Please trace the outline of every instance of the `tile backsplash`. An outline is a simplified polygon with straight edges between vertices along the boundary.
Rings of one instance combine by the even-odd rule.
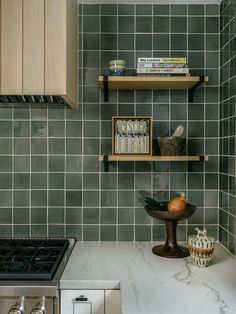
[[[236,151],[236,83],[236,0],[226,1],[225,0],[221,3],[220,12],[220,35],[221,47],[220,54],[221,60],[220,64],[221,78],[220,120],[220,203],[220,225],[219,234],[221,243],[229,249],[232,253],[236,254],[236,179],[235,169]]]
[[[0,107],[0,236],[61,236],[74,237],[83,241],[156,241],[165,239],[165,229],[162,222],[153,220],[144,212],[144,196],[150,196],[165,201],[184,190],[190,203],[198,205],[197,211],[188,222],[182,221],[178,229],[178,237],[180,241],[186,240],[187,235],[193,233],[196,226],[206,226],[211,235],[218,237],[219,211],[218,202],[219,180],[219,105],[219,7],[215,5],[129,5],[123,4],[89,5],[79,5],[78,28],[79,48],[78,52],[79,66],[78,72],[81,100],[78,111],[63,107]],[[187,151],[189,155],[209,155],[209,162],[127,162],[111,163],[109,173],[104,172],[103,165],[98,159],[99,154],[111,154],[111,118],[115,115],[152,115],[154,123],[154,137],[170,134],[180,124],[185,126],[185,134],[188,140]],[[103,94],[98,87],[98,75],[108,74],[108,61],[114,59],[125,59],[128,67],[127,74],[135,74],[136,59],[143,56],[158,57],[188,57],[191,75],[209,75],[209,84],[195,91],[193,103],[188,103],[188,96],[186,91],[110,91],[110,103],[104,103]]]

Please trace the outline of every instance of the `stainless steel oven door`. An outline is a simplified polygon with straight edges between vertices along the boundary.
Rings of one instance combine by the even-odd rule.
[[[0,313],[3,314],[59,314],[59,303],[57,298],[53,297],[46,297],[43,301],[43,297],[24,297],[18,296],[20,297],[13,296],[15,297],[11,297],[3,296],[5,297],[0,297]]]

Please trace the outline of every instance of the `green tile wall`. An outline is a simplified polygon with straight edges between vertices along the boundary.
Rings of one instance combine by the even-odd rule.
[[[179,240],[186,240],[187,235],[193,233],[195,227],[206,226],[210,234],[218,237],[218,111],[219,82],[218,59],[219,54],[218,5],[128,5],[124,4],[92,5],[83,4],[79,6],[78,27],[79,48],[78,53],[79,66],[78,75],[80,84],[78,88],[82,98],[78,111],[63,107],[0,107],[0,236],[71,236],[83,241],[136,241],[165,240],[165,226],[159,221],[153,221],[143,210],[143,198],[148,195],[164,201],[184,190],[190,202],[198,206],[197,212],[190,220],[181,222],[178,232]],[[179,123],[185,126],[188,143],[187,150],[189,154],[209,154],[210,162],[189,164],[184,162],[135,162],[111,163],[109,173],[103,173],[103,164],[98,162],[98,154],[111,154],[111,116],[118,115],[152,115],[154,120],[154,136],[170,134]],[[103,103],[103,93],[98,89],[97,76],[107,73],[108,61],[112,59],[125,59],[128,67],[127,74],[134,74],[136,61],[139,56],[158,56],[187,57],[192,75],[209,75],[210,80],[208,85],[196,91],[193,103],[188,103],[187,93],[182,91],[128,91],[110,92],[110,103]]]
[[[223,0],[221,4],[220,11],[220,54],[221,88],[220,111],[220,179],[220,225],[219,234],[221,243],[234,254],[236,254],[236,179],[235,169],[236,147],[236,131],[235,127],[236,117],[236,38],[236,0],[227,1]]]

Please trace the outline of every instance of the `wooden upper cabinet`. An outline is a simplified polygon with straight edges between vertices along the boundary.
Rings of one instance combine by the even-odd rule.
[[[26,94],[44,95],[44,0],[23,0],[23,94],[28,95]]]
[[[66,32],[67,28],[66,25],[67,19],[66,0],[46,0],[45,3],[45,93],[51,95],[61,93],[66,94]]]
[[[61,94],[66,101],[73,107],[76,107],[77,97],[77,0],[45,0],[45,95],[54,95]]]
[[[22,94],[22,0],[1,0],[1,11],[0,15],[1,19],[0,23],[1,25],[1,89],[1,94],[12,95]]]
[[[1,34],[0,41],[0,94],[5,95],[41,95],[62,96],[71,107],[75,107],[77,103],[77,0],[0,0],[0,30]]]

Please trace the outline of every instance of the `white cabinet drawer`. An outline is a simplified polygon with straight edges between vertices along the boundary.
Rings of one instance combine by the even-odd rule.
[[[61,314],[104,314],[104,290],[62,290],[61,293]]]

